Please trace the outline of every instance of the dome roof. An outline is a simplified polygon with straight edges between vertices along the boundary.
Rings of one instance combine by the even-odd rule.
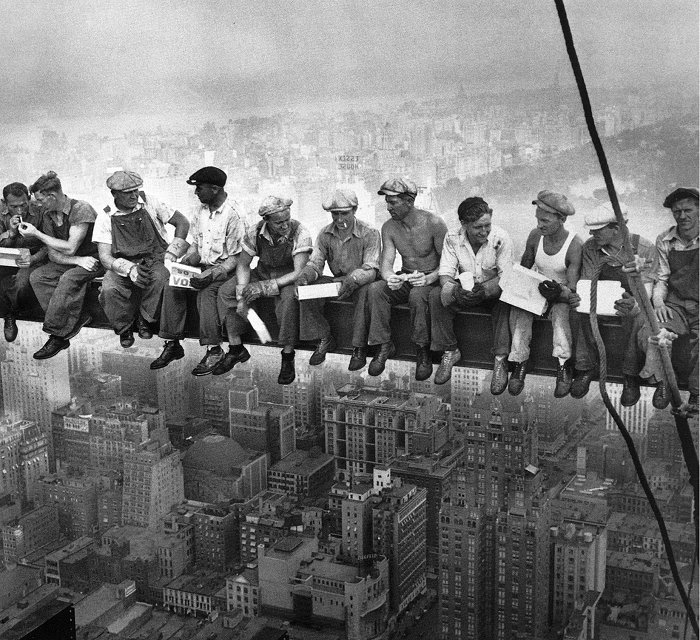
[[[219,434],[208,435],[194,443],[186,452],[183,458],[183,466],[198,469],[211,471],[220,475],[234,475],[231,468],[239,467],[250,458],[249,453],[233,439]]]

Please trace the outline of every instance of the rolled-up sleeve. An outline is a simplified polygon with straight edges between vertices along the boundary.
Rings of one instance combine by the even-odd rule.
[[[655,304],[661,303],[666,300],[668,289],[668,282],[671,272],[668,258],[669,244],[664,238],[666,234],[661,234],[656,240],[656,247],[655,245],[657,263],[656,270],[656,279],[653,291],[653,296]]]
[[[513,263],[514,249],[514,245],[512,240],[508,234],[503,233],[500,239],[500,245],[496,249],[496,261],[499,278],[505,269],[509,268]]]
[[[300,224],[295,235],[292,255],[296,255],[300,253],[309,253],[313,251],[313,241],[310,233],[307,228]]]
[[[243,238],[241,245],[242,250],[248,254],[253,257],[257,255],[257,237],[257,224],[255,225],[250,225],[248,229]]]
[[[227,224],[226,233],[226,242],[225,244],[227,257],[238,255],[241,251],[243,247],[243,242],[246,235],[246,226],[244,220],[237,213],[231,216]]]
[[[454,244],[453,236],[449,234],[445,237],[441,256],[438,275],[456,278],[458,274],[458,258]]]
[[[381,239],[379,231],[375,229],[368,229],[364,241],[363,260],[362,269],[379,269],[379,262],[381,250]]]
[[[324,270],[325,265],[327,258],[327,243],[326,238],[327,234],[322,231],[318,236],[309,260],[308,264],[316,271],[318,275],[322,275]]]
[[[640,237],[638,248],[638,255],[649,262],[648,266],[643,269],[640,274],[642,283],[645,284],[653,284],[657,278],[658,264],[659,263],[657,250],[655,246],[648,241]]]

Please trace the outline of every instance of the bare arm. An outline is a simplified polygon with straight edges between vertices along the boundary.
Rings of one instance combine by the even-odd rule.
[[[435,216],[433,218],[433,229],[434,247],[439,257],[442,254],[444,241],[447,231],[447,227],[443,219]],[[425,275],[424,285],[429,285],[439,281],[439,260],[438,265],[435,270]]]
[[[535,263],[537,245],[541,236],[540,230],[534,229],[530,233],[527,239],[525,249],[521,258],[520,265],[531,270]]]
[[[293,260],[294,270],[275,279],[279,288],[294,283],[309,260],[310,254],[309,252],[302,252],[294,255]]]
[[[67,240],[62,240],[48,235],[38,230],[35,226],[28,223],[23,223],[20,227],[20,232],[23,236],[30,237],[35,237],[47,246],[49,249],[67,256],[74,256],[87,234],[89,227],[89,223],[84,222],[71,225],[69,232],[69,236]]]
[[[566,270],[566,281],[567,285],[563,290],[559,302],[568,302],[572,293],[576,291],[576,286],[580,277],[582,257],[582,243],[578,237],[575,237],[570,244],[565,258]]]
[[[393,268],[396,255],[396,249],[393,238],[386,224],[382,228],[381,234],[382,240],[382,248],[380,266],[380,274],[384,280],[389,281],[391,277],[396,277]]]
[[[83,256],[67,255],[50,248],[48,248],[48,256],[50,261],[57,264],[79,266],[88,271],[94,271],[99,267],[100,263],[98,259],[91,256]]]
[[[190,226],[188,219],[181,213],[179,211],[175,211],[167,223],[175,227],[174,236],[177,238],[186,239]]]

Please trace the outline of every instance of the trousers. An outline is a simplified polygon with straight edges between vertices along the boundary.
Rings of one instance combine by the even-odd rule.
[[[22,310],[22,307],[32,306],[35,302],[35,298],[30,281],[30,274],[40,265],[30,265],[32,266],[22,268],[4,267],[0,268],[0,317],[3,318],[11,314],[13,315]]]
[[[162,263],[154,263],[151,267],[153,279],[148,286],[142,289],[138,287],[127,277],[121,276],[110,270],[105,275],[100,292],[99,301],[109,321],[116,333],[120,334],[132,327],[137,310],[148,323],[154,323],[159,319],[163,297],[163,292],[169,280],[169,272]]]
[[[508,359],[512,362],[521,363],[529,359],[530,353],[530,345],[532,337],[532,326],[535,315],[517,307],[510,307],[509,321],[512,340]],[[553,357],[568,360],[572,354],[572,332],[569,320],[569,303],[554,303],[551,307],[550,312],[553,334]]]
[[[222,340],[220,319],[217,310],[217,297],[219,289],[224,284],[224,278],[212,282],[205,288],[198,291],[197,296],[197,307],[199,318],[199,343],[206,346],[219,345]],[[163,298],[161,311],[159,336],[166,340],[179,340],[184,336],[187,308],[187,289],[166,285],[163,290]]]
[[[61,338],[65,338],[75,332],[78,327],[88,284],[96,278],[104,274],[104,269],[100,266],[96,271],[88,271],[82,267],[70,265],[63,265],[52,262],[48,262],[32,271],[29,277],[32,288],[45,314],[43,329],[46,333]]]

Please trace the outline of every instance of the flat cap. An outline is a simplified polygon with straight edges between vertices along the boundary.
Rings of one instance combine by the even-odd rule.
[[[260,216],[265,217],[289,209],[293,203],[292,199],[281,198],[273,196],[269,196],[264,199],[260,205],[258,212]]]
[[[327,211],[347,211],[356,208],[358,205],[358,200],[354,191],[350,189],[336,189],[334,192],[325,198],[322,204],[323,209]]]
[[[678,187],[666,197],[663,203],[663,207],[667,208],[671,208],[675,202],[683,199],[690,198],[697,200],[699,200],[699,195],[698,188],[690,187]]]
[[[143,185],[143,181],[140,175],[135,172],[126,170],[120,170],[115,172],[106,180],[106,184],[109,189],[115,191],[122,191],[126,192],[139,189]]]
[[[417,194],[417,187],[414,182],[406,178],[391,178],[383,183],[378,192],[378,194],[387,196],[406,195],[415,198]]]
[[[565,216],[569,216],[574,215],[575,210],[572,204],[570,203],[565,195],[548,190],[542,190],[537,194],[537,198],[532,203],[547,212]]]
[[[618,223],[611,203],[607,202],[600,205],[585,215],[584,220],[586,227],[592,230],[601,229],[611,223]],[[622,211],[624,221],[627,222],[628,217],[626,212]]]
[[[226,173],[222,170],[216,167],[211,166],[207,166],[198,170],[189,177],[186,183],[192,185],[203,184],[207,184],[215,186],[224,187],[226,183],[227,177]]]

